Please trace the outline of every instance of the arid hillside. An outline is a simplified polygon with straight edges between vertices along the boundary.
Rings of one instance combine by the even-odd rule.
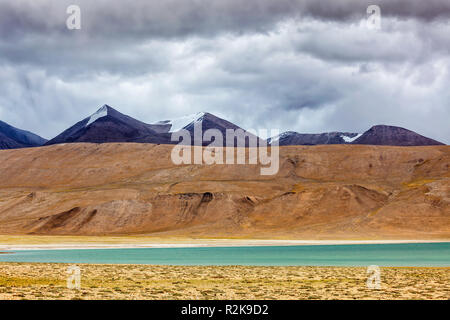
[[[261,176],[259,165],[174,165],[169,157],[173,146],[163,145],[124,143],[95,144],[77,143],[25,149],[0,151],[0,234],[64,234],[85,235],[140,234],[166,236],[319,239],[450,239],[450,146],[402,147],[351,145],[297,146],[280,148],[280,170],[276,176]]]

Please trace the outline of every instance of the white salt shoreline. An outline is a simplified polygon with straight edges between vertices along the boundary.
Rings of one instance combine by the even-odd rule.
[[[431,243],[450,242],[450,240],[255,240],[214,239],[208,240],[199,239],[191,242],[187,242],[145,243],[138,244],[134,243],[129,244],[125,243],[112,244],[106,243],[97,243],[93,244],[87,243],[81,243],[41,244],[0,244],[0,251],[29,250],[59,250],[82,249],[108,249],[143,248],[182,248],[205,247],[234,247],[257,246],[288,246],[311,245],[338,245],[361,244],[391,244],[414,243]]]

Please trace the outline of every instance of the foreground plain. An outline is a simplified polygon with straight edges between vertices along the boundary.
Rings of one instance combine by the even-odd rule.
[[[160,266],[138,265],[97,265],[79,264],[81,271],[81,290],[67,289],[67,270],[70,264],[29,263],[0,263],[0,299],[177,299],[450,299],[450,268],[411,268],[385,267],[381,268],[381,290],[375,290],[366,288],[366,268],[356,267],[259,267],[237,266]]]

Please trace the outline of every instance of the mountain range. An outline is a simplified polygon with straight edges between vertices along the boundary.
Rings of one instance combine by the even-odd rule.
[[[289,131],[268,139],[269,143],[272,143],[277,140],[280,146],[291,145],[313,145],[336,144],[353,144],[376,145],[405,146],[418,146],[439,145],[443,145],[443,143],[437,141],[423,136],[410,130],[400,127],[384,125],[375,125],[365,132],[363,133],[334,132],[315,134],[305,134]]]
[[[362,135],[357,133],[338,132],[334,132],[314,134],[303,134],[291,131],[287,131],[275,137],[269,138],[268,141],[271,144],[276,141],[278,141],[279,145],[311,145],[334,144],[344,144],[351,143]]]
[[[148,124],[121,113],[108,105],[104,105],[90,116],[81,120],[49,141],[33,133],[16,128],[0,121],[0,149],[12,149],[65,143],[86,142],[94,143],[125,142],[167,144],[176,144],[180,142],[171,140],[172,134],[184,129],[191,133],[191,140],[182,143],[209,145],[211,141],[199,142],[194,140],[194,124],[200,124],[204,133],[208,129],[218,129],[224,137],[227,129],[241,129],[240,134],[256,138],[253,134],[228,121],[207,112],[202,112],[170,120],[165,120]],[[404,146],[415,146],[442,145],[442,143],[406,129],[394,126],[377,125],[362,133],[340,132],[333,132],[314,134],[306,134],[289,131],[282,133],[278,136],[267,139],[268,144],[272,144],[276,141],[280,146],[293,145],[353,144]],[[245,144],[248,146],[248,139]]]
[[[34,147],[43,145],[47,140],[35,134],[28,131],[22,130],[12,126],[0,120],[0,149],[13,149],[30,147]]]

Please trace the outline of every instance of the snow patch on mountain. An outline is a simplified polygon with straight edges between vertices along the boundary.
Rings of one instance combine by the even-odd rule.
[[[90,116],[89,120],[85,126],[86,127],[88,126],[100,118],[104,117],[108,115],[108,109],[106,105],[104,105],[96,112]]]
[[[171,126],[169,133],[176,132],[188,126],[189,124],[194,123],[201,121],[203,117],[206,114],[203,112],[199,112],[199,113],[188,115],[174,119],[170,120],[160,121],[153,124],[160,125],[165,125],[170,124]]]
[[[361,134],[357,134],[356,136],[352,137],[347,136],[345,135],[341,135],[341,138],[347,143],[351,143],[363,135]]]
[[[282,138],[288,137],[289,136],[295,134],[295,132],[289,131],[288,132],[284,132],[276,136],[272,137],[267,140],[270,145],[272,143],[278,141]]]

